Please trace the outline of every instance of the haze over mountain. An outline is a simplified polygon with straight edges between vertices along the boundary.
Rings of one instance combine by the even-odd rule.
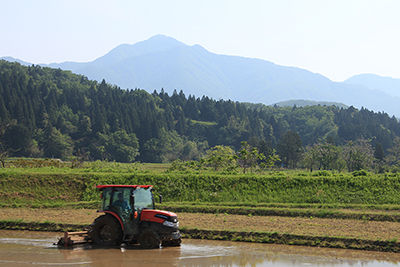
[[[400,118],[400,89],[399,82],[373,75],[357,75],[343,82],[334,82],[323,76],[300,68],[280,66],[268,61],[259,59],[215,54],[208,51],[199,45],[189,46],[170,37],[162,35],[157,35],[149,39],[132,45],[126,44],[118,46],[103,56],[91,62],[85,63],[68,62],[39,65],[68,70],[84,75],[91,79],[100,81],[103,79],[122,88],[137,88],[144,89],[149,92],[164,90],[169,93],[182,90],[187,95],[193,95],[197,97],[207,96],[217,99],[230,99],[236,101],[269,104],[296,99],[336,102],[359,108],[364,107],[377,112],[382,111]]]
[[[390,95],[400,97],[400,79],[398,79],[390,77],[383,77],[378,75],[372,74],[358,74],[360,75],[355,75],[344,81],[346,83],[363,85],[372,89],[379,90],[383,91]]]

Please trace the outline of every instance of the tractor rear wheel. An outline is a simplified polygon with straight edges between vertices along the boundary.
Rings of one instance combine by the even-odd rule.
[[[122,238],[122,232],[121,227],[119,223],[113,216],[109,215],[103,215],[94,220],[94,224],[89,234],[93,243],[96,245],[107,246],[117,246],[121,244]]]
[[[145,249],[150,249],[159,248],[161,243],[161,240],[159,235],[155,232],[151,230],[146,230],[140,235],[139,240],[140,246]]]

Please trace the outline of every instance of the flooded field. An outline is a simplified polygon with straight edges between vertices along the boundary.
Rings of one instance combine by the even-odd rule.
[[[105,266],[110,267],[119,266],[236,266],[272,266],[276,267],[297,266],[400,266],[400,254],[392,253],[362,251],[279,245],[216,241],[184,239],[181,247],[171,247],[152,250],[143,250],[138,247],[124,248],[95,249],[83,246],[72,249],[60,249],[53,245],[62,234],[58,233],[19,231],[10,231],[0,230],[0,266]]]

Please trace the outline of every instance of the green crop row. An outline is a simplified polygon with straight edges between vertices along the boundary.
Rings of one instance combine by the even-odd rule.
[[[104,172],[100,173],[66,172],[31,172],[3,169],[0,173],[0,201],[8,203],[15,202],[55,202],[94,201],[99,200],[99,195],[96,189],[97,184],[150,184],[154,186],[156,195],[160,194],[169,202],[234,203],[282,203],[305,204],[358,205],[400,205],[400,176],[396,174],[376,174],[368,173],[356,176],[352,173],[339,173],[319,176],[314,173],[300,172],[271,172],[267,174],[244,174],[224,175],[213,172],[190,172],[186,173],[172,172],[138,172],[124,173]]]

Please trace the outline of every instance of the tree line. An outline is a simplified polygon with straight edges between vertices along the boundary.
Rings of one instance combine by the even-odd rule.
[[[162,89],[149,93],[140,89],[122,89],[105,81],[100,82],[89,80],[87,77],[58,69],[44,68],[37,65],[25,66],[1,60],[0,65],[0,123],[2,127],[0,155],[23,157],[42,157],[67,159],[78,154],[88,160],[105,160],[123,162],[172,162],[178,159],[184,161],[199,160],[206,157],[211,149],[217,146],[227,146],[237,153],[242,149],[243,141],[266,157],[278,154],[280,159],[279,164],[286,167],[313,166],[312,168],[330,168],[333,164],[327,165],[311,158],[307,164],[302,161],[315,144],[324,144],[327,139],[334,147],[344,148],[350,143],[364,138],[374,151],[378,146],[386,155],[396,147],[396,141],[400,133],[400,125],[397,119],[383,112],[374,112],[363,108],[359,110],[352,107],[346,109],[332,106],[282,107],[237,102],[229,100],[216,100],[206,96],[198,97],[192,95],[186,96],[183,91],[175,91],[170,95]],[[291,142],[282,142],[289,134],[292,143],[299,145],[295,154],[283,154]]]

